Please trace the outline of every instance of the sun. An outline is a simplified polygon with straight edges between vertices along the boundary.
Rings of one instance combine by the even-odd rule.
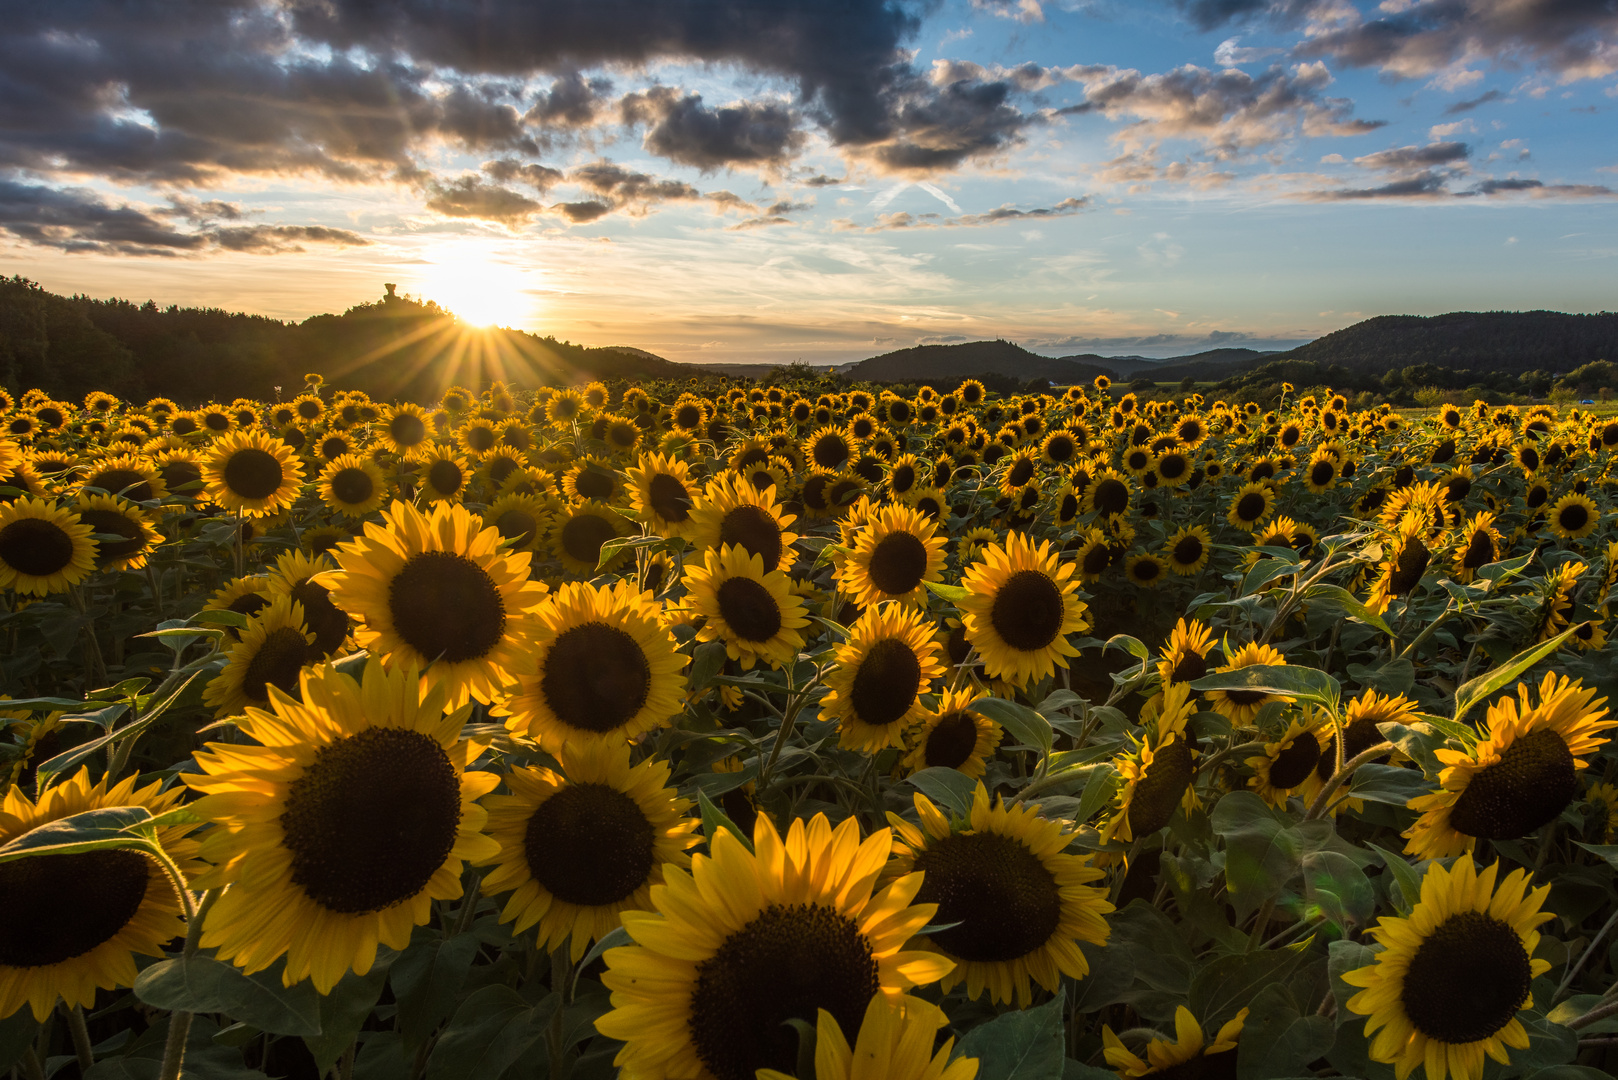
[[[431,300],[455,314],[464,324],[480,327],[504,326],[522,322],[532,311],[534,299],[528,277],[534,272],[518,264],[505,251],[483,244],[460,241],[432,246],[425,254],[427,262],[417,287],[422,299]]]

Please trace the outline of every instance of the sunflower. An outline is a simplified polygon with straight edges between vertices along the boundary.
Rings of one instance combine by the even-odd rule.
[[[1595,529],[1600,517],[1600,512],[1594,501],[1585,495],[1574,492],[1563,496],[1551,507],[1549,519],[1552,530],[1559,536],[1568,540],[1581,539],[1591,534]]]
[[[313,648],[315,637],[306,629],[303,607],[288,594],[275,594],[270,603],[250,619],[239,635],[240,640],[230,649],[225,667],[209,682],[204,691],[204,704],[214,708],[216,717],[235,716],[250,705],[261,707],[268,705],[270,686],[287,694],[296,691],[303,666],[319,658]]]
[[[947,1015],[935,1005],[915,997],[903,997],[897,1005],[878,995],[868,1006],[852,1048],[830,1012],[819,1010],[816,1032],[814,1076],[802,1080],[975,1080],[979,1064],[976,1058],[958,1057],[951,1061],[954,1037],[946,1038],[935,1054],[936,1032],[949,1023]],[[759,1069],[758,1080],[795,1080],[790,1075],[771,1069]]]
[[[162,957],[165,944],[187,932],[171,878],[150,857],[130,849],[101,849],[68,854],[37,855],[0,863],[0,891],[24,918],[14,918],[0,938],[0,1014],[10,1016],[27,1004],[36,1020],[45,1021],[60,998],[69,1007],[94,1008],[98,989],[132,986],[137,974],[135,955]],[[105,778],[92,784],[86,768],[47,789],[35,803],[20,787],[12,787],[0,804],[0,843],[9,844],[34,829],[84,812],[119,807],[141,807],[156,817],[176,807],[182,793],[177,789],[162,794],[160,781],[139,788],[133,775],[109,788]],[[198,846],[188,835],[196,825],[178,824],[157,829],[156,840],[188,880],[203,868],[196,858]]]
[[[1125,571],[1127,579],[1132,583],[1140,586],[1154,588],[1161,584],[1167,573],[1168,561],[1152,553],[1138,553],[1127,558],[1125,562]]]
[[[1262,754],[1245,760],[1253,772],[1248,785],[1266,802],[1278,809],[1285,809],[1289,797],[1295,790],[1308,788],[1322,757],[1322,747],[1316,725],[1306,725],[1293,718],[1279,739],[1265,743]]]
[[[991,695],[985,690],[965,689],[961,690],[945,689],[936,708],[927,710],[906,736],[907,754],[902,763],[910,775],[930,767],[952,768],[974,779],[983,777],[988,759],[993,756],[1003,737],[1001,725],[972,709],[972,703]]]
[[[1078,942],[1105,943],[1110,932],[1103,916],[1114,910],[1103,889],[1089,886],[1104,874],[1090,865],[1089,857],[1064,853],[1073,836],[1064,822],[1041,819],[1033,806],[1007,807],[1000,800],[992,806],[986,788],[979,782],[968,819],[957,829],[923,794],[913,796],[921,827],[917,828],[890,811],[888,819],[903,845],[886,871],[893,875],[924,872],[918,902],[938,904],[934,922],[954,925],[925,939],[926,944],[957,962],[940,987],[945,992],[965,981],[968,999],[980,998],[986,991],[993,1003],[1032,1004],[1034,982],[1053,993],[1063,977],[1084,978],[1090,968]]]
[[[66,591],[84,580],[95,568],[99,544],[91,537],[96,529],[77,514],[45,500],[24,497],[0,506],[0,587],[25,595],[43,596]]]
[[[1383,947],[1372,964],[1343,974],[1343,982],[1362,989],[1345,1004],[1351,1012],[1365,1016],[1372,1060],[1393,1065],[1400,1080],[1424,1064],[1427,1080],[1479,1080],[1485,1069],[1485,1056],[1509,1066],[1507,1048],[1528,1049],[1529,1038],[1516,1014],[1532,1004],[1531,981],[1551,968],[1549,960],[1533,959],[1540,937],[1538,927],[1556,916],[1540,909],[1550,891],[1549,885],[1530,891],[1531,877],[1526,869],[1515,870],[1496,886],[1498,861],[1479,873],[1471,857],[1463,856],[1449,869],[1431,863],[1423,877],[1420,898],[1408,917],[1382,917],[1371,933]]]
[[[446,683],[425,680],[409,662],[388,670],[373,657],[359,682],[328,665],[303,672],[300,704],[276,689],[269,692],[271,711],[249,708],[237,725],[254,743],[212,744],[194,756],[200,772],[181,775],[186,784],[203,795],[189,807],[216,826],[204,840],[203,853],[215,865],[197,881],[203,887],[229,886],[210,912],[202,931],[202,945],[251,974],[285,955],[284,985],[311,978],[318,992],[327,994],[348,971],[369,972],[379,944],[401,950],[433,913],[433,901],[460,898],[462,862],[483,863],[498,856],[498,845],[482,833],[487,814],[475,801],[499,783],[494,773],[464,771],[486,746],[459,738],[470,707],[446,713]]]
[[[388,408],[384,414],[383,422],[375,428],[375,436],[384,448],[399,456],[408,455],[424,445],[430,437],[428,413],[418,405],[403,401]]]
[[[102,459],[91,467],[80,487],[98,489],[109,494],[119,495],[137,502],[145,502],[164,498],[169,491],[161,475],[149,460],[144,457],[126,454]]]
[[[576,964],[593,943],[620,925],[621,911],[649,909],[651,887],[662,883],[664,867],[689,868],[688,848],[698,842],[696,819],[686,816],[691,804],[669,786],[670,764],[652,757],[631,768],[628,743],[599,743],[569,746],[558,755],[561,773],[544,768],[516,768],[504,777],[513,794],[487,796],[488,834],[501,846],[498,861],[481,885],[486,894],[512,892],[499,919],[521,935],[538,923],[538,943],[547,953],[570,941],[570,959]]]
[[[578,459],[565,473],[561,482],[562,491],[567,498],[578,502],[590,501],[609,503],[617,501],[623,492],[623,483],[617,471],[612,468],[609,462],[592,456]]]
[[[81,495],[75,500],[74,511],[82,522],[90,526],[97,538],[96,570],[135,570],[146,566],[149,554],[162,543],[162,538],[152,523],[152,519],[139,505],[121,497],[106,495]]]
[[[1372,585],[1366,604],[1374,612],[1379,614],[1385,611],[1394,599],[1408,596],[1416,589],[1432,562],[1432,552],[1422,537],[1424,531],[1420,517],[1411,517],[1402,522],[1391,542],[1389,552],[1377,579]]]
[[[1458,581],[1467,583],[1473,580],[1478,569],[1496,561],[1499,556],[1502,537],[1494,527],[1496,515],[1486,512],[1480,512],[1464,524],[1460,532],[1460,540],[1453,557],[1452,565]]]
[[[809,466],[816,470],[828,473],[838,472],[858,454],[859,446],[848,431],[827,425],[820,428],[805,439],[801,445],[801,450]]]
[[[1274,494],[1268,486],[1259,482],[1245,483],[1232,497],[1226,519],[1232,526],[1252,532],[1267,518],[1274,508]]]
[[[686,658],[660,620],[658,605],[625,579],[608,586],[569,582],[538,607],[535,640],[514,663],[517,689],[496,708],[512,731],[538,741],[548,753],[557,754],[564,747],[623,741],[667,724],[681,709]]]
[[[911,903],[921,886],[920,874],[906,875],[877,890],[875,885],[892,846],[891,830],[880,829],[861,842],[857,820],[850,818],[833,828],[824,815],[794,821],[783,839],[767,816],[759,815],[753,832],[754,852],[726,829],[709,838],[712,856],[696,855],[690,873],[665,867],[665,883],[651,888],[652,912],[625,911],[622,924],[637,944],[607,951],[604,981],[614,1009],[596,1021],[598,1032],[626,1043],[615,1059],[627,1075],[688,1077],[697,1080],[753,1080],[757,1069],[793,1070],[799,1039],[786,1020],[811,1020],[825,1008],[843,1031],[855,1031],[875,997],[897,1004],[908,988],[940,980],[953,965],[938,952],[902,951],[906,942],[934,916],[935,905]]]
[[[1589,824],[1596,826],[1596,834],[1600,843],[1611,843],[1618,834],[1618,787],[1608,783],[1592,783],[1586,791],[1585,797],[1589,810]]]
[[[317,482],[319,496],[329,509],[356,518],[362,518],[380,507],[388,494],[388,488],[380,468],[373,460],[350,453],[346,453],[330,460],[321,473]]]
[[[1236,1075],[1236,1057],[1240,1035],[1250,1010],[1244,1006],[1235,1017],[1220,1028],[1213,1042],[1205,1045],[1205,1033],[1187,1006],[1178,1005],[1175,1012],[1176,1041],[1154,1038],[1147,1045],[1147,1058],[1143,1060],[1131,1052],[1109,1026],[1103,1025],[1103,1053],[1106,1061],[1126,1080],[1147,1076],[1174,1077],[1223,1077]]]
[[[1086,530],[1081,530],[1074,540],[1076,548],[1073,564],[1081,583],[1088,584],[1096,582],[1113,562],[1116,554],[1106,533],[1101,529],[1092,527]]]
[[[1110,468],[1101,470],[1093,477],[1084,497],[1084,511],[1110,516],[1122,515],[1128,512],[1134,489],[1133,484],[1128,476]]]
[[[1539,684],[1539,704],[1532,706],[1528,684],[1519,684],[1517,700],[1507,695],[1488,709],[1485,737],[1471,750],[1439,749],[1436,757],[1446,766],[1439,775],[1440,791],[1412,799],[1408,806],[1422,815],[1406,832],[1407,851],[1422,858],[1444,858],[1472,850],[1477,839],[1506,840],[1530,834],[1556,818],[1571,802],[1577,790],[1577,773],[1589,764],[1583,759],[1609,741],[1596,733],[1618,726],[1618,719],[1607,719],[1606,700],[1580,683],[1550,671]]]
[[[303,479],[303,471],[290,446],[261,430],[237,431],[213,443],[203,466],[203,479],[208,497],[223,507],[249,517],[268,517],[290,508],[297,499]]]
[[[1164,548],[1169,570],[1177,575],[1188,576],[1196,574],[1206,566],[1212,549],[1212,539],[1206,527],[1198,525],[1180,528],[1169,538]]]
[[[1207,655],[1215,645],[1209,627],[1198,620],[1188,620],[1182,617],[1176,624],[1162,653],[1157,668],[1163,684],[1191,682],[1204,677],[1208,672]]]
[[[548,513],[546,502],[534,496],[525,494],[507,494],[494,501],[483,515],[486,521],[498,530],[503,541],[508,544],[507,550],[520,551],[534,551],[546,532]]]
[[[638,466],[627,470],[633,507],[651,530],[665,537],[688,536],[695,527],[692,511],[694,500],[692,483],[686,462],[653,453],[641,455]]]
[[[594,502],[565,505],[552,519],[548,539],[550,549],[566,571],[574,574],[591,576],[616,569],[627,557],[627,550],[619,550],[600,567],[602,547],[610,541],[631,535],[633,528],[630,522],[611,508]]]
[[[513,663],[527,645],[530,614],[545,597],[545,585],[529,581],[529,554],[500,551],[500,532],[460,505],[438,504],[429,516],[409,504],[396,501],[379,522],[366,523],[363,536],[338,546],[335,556],[341,569],[328,577],[333,602],[362,622],[353,634],[359,645],[375,655],[419,668],[432,664],[431,679],[446,692],[457,708],[471,696],[490,703],[506,682]]]
[[[1196,773],[1195,754],[1184,728],[1193,711],[1189,687],[1183,683],[1167,686],[1160,697],[1157,715],[1141,738],[1130,735],[1134,748],[1113,761],[1121,782],[1116,792],[1114,812],[1100,831],[1102,841],[1129,841],[1150,836],[1167,825],[1178,807],[1195,797],[1191,785]]]
[[[766,570],[784,570],[790,567],[794,557],[791,547],[799,537],[787,528],[797,520],[795,516],[783,512],[773,489],[757,490],[733,472],[710,481],[696,499],[692,513],[693,523],[688,539],[698,549],[718,549],[734,544],[763,559]]]
[[[1291,702],[1296,699],[1289,696],[1273,694],[1260,690],[1235,689],[1225,690],[1216,689],[1204,692],[1209,704],[1238,727],[1250,725],[1263,707],[1271,702]],[[1219,673],[1229,672],[1252,666],[1284,666],[1287,662],[1283,653],[1272,646],[1250,643],[1231,654],[1226,647],[1227,663],[1213,670]]]
[[[968,594],[959,604],[968,638],[983,658],[988,676],[1004,679],[1020,687],[1052,674],[1056,665],[1067,667],[1067,657],[1079,655],[1066,636],[1089,628],[1085,604],[1077,598],[1073,563],[1060,563],[1048,540],[1036,545],[1022,532],[1011,532],[1004,543],[986,548],[982,560],[966,568],[962,583]]]
[[[416,473],[422,495],[432,502],[459,502],[464,496],[470,470],[465,460],[449,451],[440,449],[430,452],[420,460]]]
[[[889,600],[924,605],[928,594],[922,582],[942,580],[945,538],[938,535],[937,523],[911,508],[900,505],[889,505],[876,512],[865,527],[860,529],[849,554],[837,572],[837,579],[842,589],[863,607]]]
[[[728,545],[721,549],[708,549],[702,566],[690,565],[686,571],[691,607],[706,620],[697,635],[700,641],[724,640],[729,658],[747,670],[760,660],[777,670],[793,663],[806,643],[801,629],[809,624],[804,600],[793,592],[791,579],[781,570],[766,570],[764,560],[739,545]]]
[[[1537,583],[1543,591],[1534,638],[1536,643],[1543,642],[1555,637],[1568,625],[1574,610],[1572,594],[1579,577],[1588,569],[1584,563],[1576,560],[1571,560],[1562,564]]]
[[[839,720],[841,746],[874,754],[886,747],[902,747],[906,728],[925,714],[919,698],[944,671],[930,625],[921,611],[893,604],[868,608],[853,626],[848,640],[837,647],[836,662],[826,682],[831,691],[821,699],[821,720]]]

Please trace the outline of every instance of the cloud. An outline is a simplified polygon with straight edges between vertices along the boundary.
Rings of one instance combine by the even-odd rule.
[[[648,126],[642,145],[649,151],[667,159],[708,172],[735,166],[781,166],[804,144],[805,136],[798,128],[798,118],[792,110],[777,102],[740,102],[715,108],[704,105],[700,94],[684,94],[666,87],[657,87],[645,92],[625,96],[620,106],[625,123]]]
[[[1521,193],[1526,193],[1535,198],[1609,198],[1618,195],[1613,189],[1600,185],[1546,184],[1538,180],[1509,178],[1501,180],[1484,180],[1469,190],[1456,193],[1458,197],[1487,196]]]
[[[837,186],[847,182],[847,177],[834,177],[824,174],[818,174],[801,181],[804,186],[815,187]]]
[[[597,200],[554,203],[550,209],[566,218],[571,224],[582,224],[592,222],[610,213],[613,207],[607,203]]]
[[[832,224],[841,231],[877,232],[901,229],[920,229],[988,226],[1072,216],[1083,212],[1090,207],[1090,196],[1064,198],[1050,207],[1022,209],[1008,203],[983,213],[967,214],[946,218],[937,213],[912,214],[904,211],[878,214],[873,224],[862,226],[849,219],[839,219]]]
[[[497,181],[503,183],[522,182],[543,194],[562,181],[564,176],[561,170],[535,163],[524,163],[507,159],[498,159],[482,163],[481,170]]]
[[[1449,141],[1432,143],[1424,146],[1407,146],[1381,151],[1355,158],[1353,163],[1363,168],[1386,172],[1405,173],[1463,162],[1470,156],[1470,147],[1465,143]]]
[[[698,190],[685,182],[662,179],[628,169],[608,161],[599,161],[573,169],[568,176],[569,180],[607,199],[615,207],[634,205],[643,209],[655,203],[667,201],[693,201],[703,197]]]
[[[984,11],[999,17],[1012,19],[1025,24],[1044,21],[1044,14],[1040,0],[972,0],[972,6],[975,10]]]
[[[1443,110],[1443,115],[1448,116],[1459,115],[1477,108],[1482,105],[1501,99],[1504,95],[1498,90],[1489,90],[1478,97],[1453,103]]]
[[[171,256],[196,255],[218,250],[263,254],[302,250],[305,243],[360,247],[370,242],[352,231],[321,226],[261,224],[207,227],[190,231],[177,230],[163,217],[222,216],[232,221],[241,216],[238,208],[233,218],[228,211],[212,214],[204,207],[179,204],[151,213],[129,204],[113,206],[88,189],[72,188],[64,189],[0,179],[0,230],[26,243],[74,253],[138,256]],[[216,208],[231,208],[231,204],[218,203]]]
[[[529,122],[562,129],[581,129],[591,126],[602,113],[612,87],[611,81],[600,77],[587,79],[577,71],[567,71],[557,77],[547,90],[537,95],[524,117]]]
[[[526,224],[545,209],[544,204],[507,188],[487,183],[476,175],[467,175],[446,183],[433,182],[429,185],[431,193],[425,204],[428,210],[446,217],[486,220],[510,227],[517,227]]]
[[[1316,202],[1415,199],[1422,200],[1484,198],[1524,195],[1536,199],[1557,199],[1606,198],[1618,193],[1601,185],[1548,184],[1533,178],[1484,178],[1465,189],[1456,189],[1453,183],[1468,175],[1471,150],[1467,144],[1452,141],[1394,148],[1354,158],[1356,167],[1386,175],[1386,183],[1362,187],[1308,190],[1292,194],[1292,198]]]
[[[885,173],[904,175],[928,175],[957,168],[967,161],[991,157],[1021,143],[1025,128],[1042,122],[1039,117],[1023,113],[1010,99],[1024,88],[1016,75],[997,79],[975,65],[957,65],[947,69],[934,69],[930,77],[913,76],[895,96],[890,137],[855,149]],[[939,70],[947,71],[941,83]]]
[[[1274,47],[1240,47],[1240,37],[1232,37],[1224,41],[1215,49],[1214,62],[1222,67],[1234,67],[1257,62],[1285,51]]]

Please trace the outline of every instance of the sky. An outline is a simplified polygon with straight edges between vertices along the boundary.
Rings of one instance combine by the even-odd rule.
[[[1179,355],[1216,347],[1286,348],[1375,315],[1477,310],[1610,310],[1618,280],[1618,0],[427,0],[11,0],[0,36],[0,274],[26,276],[53,291],[232,309],[296,320],[378,299],[385,281],[464,317],[594,345],[633,345],[679,361],[837,363],[918,344],[1006,338],[1042,354]]]

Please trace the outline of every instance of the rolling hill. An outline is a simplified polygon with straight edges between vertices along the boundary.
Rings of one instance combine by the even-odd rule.
[[[1059,384],[1091,381],[1099,375],[1116,376],[1112,369],[1071,359],[1040,356],[1008,341],[998,340],[946,345],[923,345],[876,356],[840,370],[847,380],[893,383],[967,378],[984,374],[1011,376],[1023,381],[1042,377]]]

